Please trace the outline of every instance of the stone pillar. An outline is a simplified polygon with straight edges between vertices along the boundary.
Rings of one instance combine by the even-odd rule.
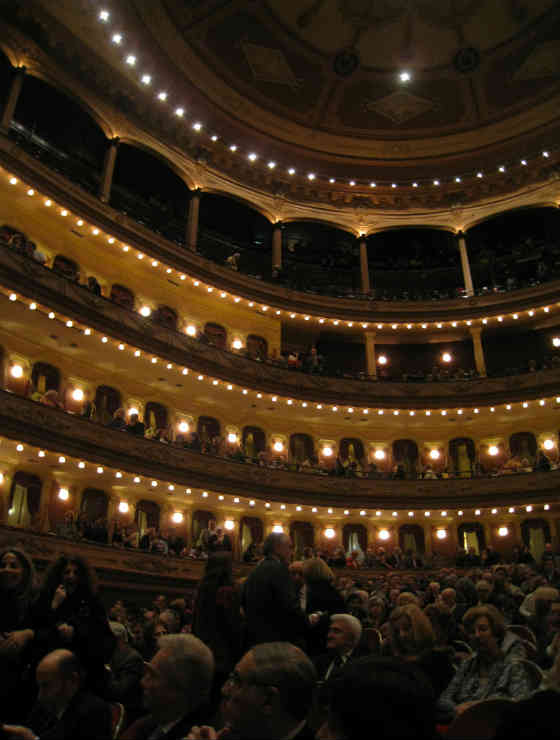
[[[361,282],[361,292],[364,294],[369,294],[371,289],[370,282],[367,248],[367,244],[365,239],[361,239],[359,245],[360,268]]]
[[[282,269],[282,231],[283,227],[280,221],[273,225],[272,242],[272,270],[278,269]]]
[[[459,232],[458,237],[458,244],[460,255],[462,271],[465,289],[468,296],[474,296],[474,291],[466,242],[463,232]]]
[[[109,143],[105,156],[99,192],[99,196],[100,200],[106,203],[109,202],[116,159],[120,139],[115,136]]]
[[[485,360],[481,337],[482,330],[481,327],[470,327],[470,333],[472,338],[476,371],[482,377],[486,377],[486,369]]]
[[[432,540],[433,534],[431,522],[423,524],[424,535],[425,551],[425,557],[431,561],[432,556],[433,552],[433,542]]]
[[[2,114],[1,124],[1,128],[4,132],[8,132],[17,104],[25,76],[26,68],[23,66],[17,69],[12,82]]]
[[[187,248],[195,252],[197,251],[198,226],[199,218],[199,209],[201,196],[201,192],[198,188],[193,194],[190,200],[189,204],[186,239],[186,244]]]
[[[365,344],[366,366],[366,370],[368,377],[377,378],[375,346],[375,332],[368,331],[364,332]]]

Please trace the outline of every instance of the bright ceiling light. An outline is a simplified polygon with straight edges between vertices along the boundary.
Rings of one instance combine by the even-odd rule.
[[[151,76],[148,74],[144,74],[141,79],[141,82],[146,85],[150,85],[151,83]]]
[[[126,63],[130,66],[135,66],[136,62],[136,56],[132,54],[129,54],[126,58]]]
[[[112,37],[112,42],[117,45],[120,45],[123,39],[122,34],[118,33],[114,33]]]
[[[104,9],[100,11],[99,16],[99,20],[106,23],[109,20],[110,16],[110,12]]]
[[[404,83],[409,82],[411,79],[411,75],[409,71],[404,70],[399,73],[399,80]]]

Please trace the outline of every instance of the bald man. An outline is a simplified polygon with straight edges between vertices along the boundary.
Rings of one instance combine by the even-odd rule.
[[[37,666],[36,675],[38,690],[37,703],[26,723],[27,728],[3,726],[5,737],[29,740],[34,737],[47,740],[111,740],[112,734],[110,705],[82,688],[83,682],[83,671],[75,655],[68,650],[60,649],[47,654]]]

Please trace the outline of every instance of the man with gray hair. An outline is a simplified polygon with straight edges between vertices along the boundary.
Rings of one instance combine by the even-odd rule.
[[[238,740],[312,740],[314,734],[305,721],[311,708],[317,676],[312,662],[298,647],[286,642],[260,643],[246,653],[238,663],[222,690],[224,700],[222,709],[226,727],[218,733],[211,726],[192,727],[188,740],[214,740],[218,737],[234,737]]]
[[[163,636],[158,640],[159,649],[151,662],[146,664],[142,682],[144,706],[149,711],[149,715],[138,720],[125,731],[120,740],[179,740],[187,735],[193,725],[205,720],[204,706],[209,696],[214,672],[214,658],[208,647],[193,635],[177,634]]]
[[[362,625],[357,618],[349,614],[336,614],[331,616],[329,630],[327,636],[327,653],[316,657],[315,666],[320,680],[326,680],[336,676],[340,671],[343,665],[350,660],[361,656],[361,652],[358,647],[362,636]]]

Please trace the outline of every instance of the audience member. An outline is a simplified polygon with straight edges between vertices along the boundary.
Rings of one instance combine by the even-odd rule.
[[[324,681],[337,674],[347,662],[363,654],[359,647],[362,634],[362,625],[356,617],[348,614],[334,614],[330,618],[326,644],[327,652],[315,658],[315,666],[317,670],[319,680]]]
[[[142,714],[142,695],[140,683],[144,672],[144,660],[141,654],[128,643],[128,631],[122,622],[110,621],[110,627],[115,639],[115,648],[106,666],[108,674],[103,697],[112,702],[119,702],[125,707],[127,719],[129,723]]]

